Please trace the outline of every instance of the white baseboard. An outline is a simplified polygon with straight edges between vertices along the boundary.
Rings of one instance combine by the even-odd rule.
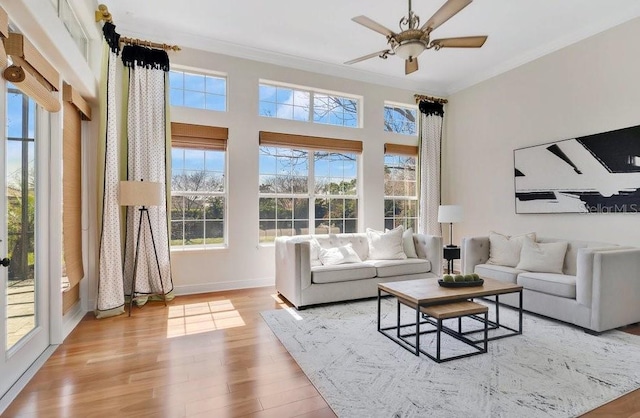
[[[178,296],[216,292],[231,290],[235,290],[271,286],[275,286],[275,278],[266,278],[262,279],[257,279],[237,281],[233,281],[212,283],[208,283],[189,285],[174,285],[173,294]],[[97,306],[97,299],[92,299],[88,301],[88,306]],[[91,312],[93,310],[84,312]]]
[[[58,346],[56,345],[50,345],[34,362],[17,381],[0,399],[0,414],[2,414],[6,409],[15,399],[21,391],[28,383],[32,379],[36,373],[53,353]]]
[[[186,295],[233,290],[261,287],[272,286],[276,283],[274,278],[266,278],[264,279],[257,279],[238,281],[233,281],[213,283],[209,283],[190,285],[175,286],[173,291],[176,296],[182,295]]]
[[[63,320],[63,329],[62,342],[71,333],[84,317],[88,311],[83,308],[81,301],[79,301],[64,315]]]

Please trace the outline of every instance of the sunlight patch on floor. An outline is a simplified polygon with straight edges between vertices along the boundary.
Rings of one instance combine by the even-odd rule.
[[[281,297],[277,294],[271,294],[272,298],[274,298],[280,307],[281,308],[287,311],[293,318],[299,321],[304,319],[298,314],[296,309],[287,305]]]
[[[235,308],[230,300],[218,300],[214,301],[170,306],[168,310],[167,329],[167,338],[171,338],[202,333],[231,328],[240,327],[246,325],[240,314]]]

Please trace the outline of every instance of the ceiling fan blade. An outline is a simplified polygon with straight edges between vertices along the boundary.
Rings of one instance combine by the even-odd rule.
[[[362,25],[370,29],[380,33],[388,37],[395,35],[391,30],[380,24],[363,15],[352,18],[353,21]]]
[[[473,0],[448,0],[419,30],[425,30],[429,33],[441,25],[463,9],[470,4]]]
[[[407,75],[412,73],[418,70],[418,59],[415,57],[405,60],[405,75]]]
[[[349,65],[375,57],[384,55],[390,52],[389,48],[388,50],[384,50],[369,54],[349,61],[343,63]]]
[[[468,37],[462,37],[448,38],[436,39],[432,41],[430,45],[437,49],[444,48],[477,48],[482,47],[486,40],[487,40],[487,36],[470,36]]]

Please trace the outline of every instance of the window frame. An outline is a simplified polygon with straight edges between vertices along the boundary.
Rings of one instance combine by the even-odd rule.
[[[334,126],[352,129],[361,129],[363,125],[362,109],[363,105],[363,96],[340,92],[304,86],[264,79],[259,79],[258,86],[259,91],[258,96],[258,116],[273,119],[289,120],[299,122],[312,123],[322,125]],[[261,86],[289,89],[295,92],[307,93],[309,95],[308,114],[306,120],[293,118],[279,117],[277,115],[269,116],[261,114],[261,103],[265,102],[261,100],[260,89]],[[321,96],[329,96],[341,99],[355,100],[357,108],[355,113],[356,117],[356,122],[354,126],[335,124],[316,121],[314,116],[315,110],[315,99],[316,95]],[[277,100],[274,102],[266,102],[278,105]],[[293,107],[296,107],[294,103]]]
[[[319,199],[351,199],[356,201],[356,216],[355,220],[356,232],[360,231],[361,227],[361,211],[360,207],[361,195],[361,181],[360,176],[361,152],[350,152],[342,150],[321,149],[287,145],[259,144],[259,156],[262,156],[262,148],[290,149],[289,150],[306,152],[306,156],[308,169],[307,174],[307,193],[303,193],[259,192],[258,197],[258,224],[262,221],[275,221],[277,226],[278,219],[277,214],[274,219],[264,219],[260,217],[260,200],[265,198],[284,199],[304,199],[308,200],[308,213],[306,218],[308,229],[308,234],[316,234],[316,223],[320,220],[316,218],[316,201]],[[323,152],[341,154],[353,154],[355,158],[356,170],[356,181],[355,194],[323,194],[317,192],[316,166],[315,168],[316,156],[317,152]],[[273,246],[275,238],[286,235],[281,235],[276,232],[273,241],[263,241],[260,232],[258,236],[259,245],[264,246]],[[294,223],[296,219],[294,212],[290,220],[293,229]],[[260,186],[260,177],[263,176],[260,166],[258,167],[259,181]],[[355,218],[335,218],[344,221],[350,220]],[[259,232],[261,227],[258,225]],[[282,221],[290,221],[285,219]]]
[[[384,185],[384,207],[383,218],[385,227],[391,229],[387,223],[388,219],[392,221],[392,228],[397,226],[397,220],[401,220],[401,223],[407,230],[409,221],[413,221],[413,228],[415,233],[417,229],[419,217],[419,190],[418,163],[419,156],[417,147],[407,146],[401,146],[394,144],[385,144],[385,149],[383,167],[386,172],[388,165],[386,160],[388,156],[395,157],[400,157],[413,158],[415,165],[414,173],[415,177],[414,185],[415,191],[415,195],[389,195],[386,193],[387,187],[387,180],[385,174]],[[395,208],[397,201],[411,202],[415,202],[415,216],[410,217],[406,216],[396,216],[395,211],[391,217],[387,216],[387,211],[386,209],[388,200],[392,201],[393,208]],[[415,148],[415,154],[413,151]]]
[[[229,111],[229,81],[227,73],[205,69],[171,64],[169,72],[169,77],[172,72],[179,72],[185,74],[196,75],[200,75],[205,77],[209,77],[224,79],[225,83],[224,98],[224,110],[212,109],[206,108],[206,95],[211,93],[207,93],[206,88],[206,78],[205,79],[205,91],[187,90],[184,89],[184,83],[182,88],[173,88],[169,82],[169,102],[170,106],[207,111],[224,113]],[[191,91],[205,94],[205,106],[203,107],[188,106],[184,104],[185,101],[185,91]],[[182,91],[182,102],[183,104],[179,105],[171,103],[171,92],[173,89]],[[218,93],[213,95],[220,96]]]
[[[418,106],[416,105],[409,104],[385,100],[383,107],[383,118],[384,132],[406,136],[411,137],[417,137],[419,133],[419,113]],[[416,113],[415,129],[415,133],[411,134],[386,129],[387,124],[386,115],[386,109],[389,107],[394,108],[402,108],[410,110],[414,110]]]
[[[171,244],[173,238],[171,233],[174,220],[171,215],[171,226],[169,235],[171,251],[217,250],[228,248],[229,218],[228,214],[229,200],[229,190],[228,167],[229,159],[227,147],[228,128],[203,125],[195,125],[172,122],[172,138],[171,151],[178,149],[188,151],[202,151],[204,160],[207,151],[222,152],[223,156],[222,185],[223,191],[174,191],[173,186],[173,180],[174,168],[172,163],[171,177],[172,181],[170,193],[171,197],[184,196],[222,197],[223,201],[222,234],[222,242],[210,244],[206,243],[185,245],[184,240],[184,212],[181,221],[183,225],[182,244],[175,245]],[[205,223],[207,219],[203,217],[200,221]],[[207,141],[211,142],[209,146],[205,145]],[[202,166],[206,168],[206,160],[205,161]],[[172,215],[173,209],[169,212]]]

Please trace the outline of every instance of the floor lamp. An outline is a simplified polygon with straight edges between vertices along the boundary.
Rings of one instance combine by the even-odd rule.
[[[158,182],[148,182],[142,181],[120,181],[120,206],[139,207],[139,220],[136,240],[134,264],[129,306],[129,315],[130,317],[134,299],[135,300],[142,297],[147,297],[158,295],[158,293],[144,294],[139,296],[135,296],[138,263],[139,259],[142,226],[145,221],[149,228],[156,264],[158,271],[162,293],[161,293],[165,306],[167,305],[159,260],[148,210],[149,206],[158,206],[164,204],[162,197],[162,190],[163,184]]]
[[[452,224],[455,223],[461,222],[463,218],[463,213],[462,206],[458,205],[440,205],[438,212],[438,223],[450,223],[450,228],[449,234],[450,238],[450,242],[446,247],[455,247],[452,243]]]

